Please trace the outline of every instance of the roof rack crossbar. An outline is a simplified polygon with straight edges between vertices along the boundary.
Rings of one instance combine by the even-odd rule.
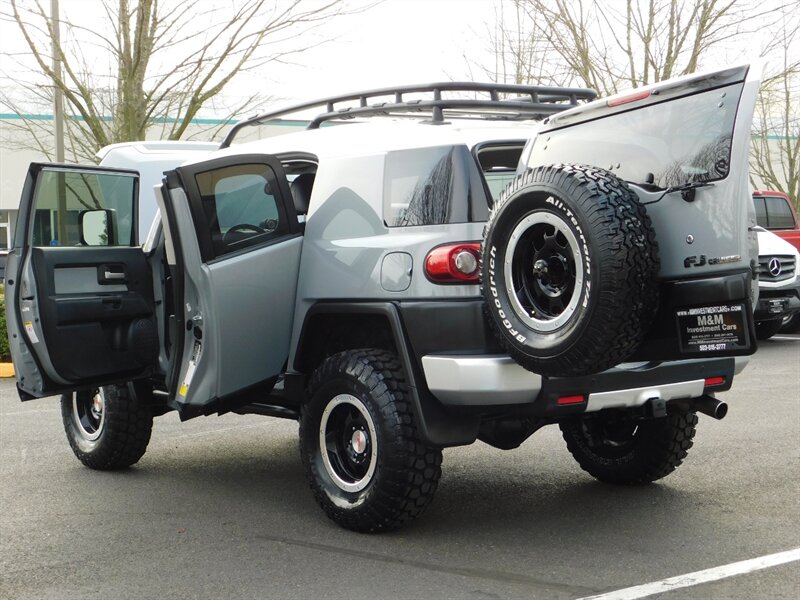
[[[444,122],[444,110],[461,111],[461,115],[455,114],[449,116],[464,118],[474,117],[476,114],[488,119],[500,119],[504,116],[508,119],[529,119],[540,118],[560,112],[571,105],[567,106],[550,102],[542,102],[536,103],[521,101],[507,101],[497,102],[461,99],[437,101],[416,101],[409,103],[373,105],[365,107],[348,107],[332,112],[320,114],[310,121],[307,129],[318,129],[323,122],[339,119],[350,119],[358,117],[384,115],[392,115],[402,113],[432,111],[432,122]]]
[[[346,112],[348,117],[355,115],[364,116],[381,114],[387,109],[400,112],[409,112],[408,106],[413,106],[415,110],[429,109],[433,114],[433,120],[441,122],[444,110],[456,108],[486,109],[490,118],[494,117],[492,110],[510,111],[520,110],[523,114],[519,118],[533,118],[538,115],[555,113],[575,105],[580,101],[591,101],[598,95],[592,89],[465,82],[443,82],[437,83],[377,89],[321,99],[288,107],[277,111],[261,114],[237,123],[229,132],[221,144],[221,148],[228,148],[236,136],[243,128],[263,124],[274,119],[307,110],[324,107],[326,111],[311,121],[309,128],[318,127],[321,122],[341,117],[343,109],[337,109],[336,105],[345,102],[358,102],[357,106]],[[442,99],[442,92],[468,92],[489,94],[489,100],[465,100],[474,103],[470,106],[461,104],[465,99]],[[433,101],[403,99],[405,94],[433,93]],[[370,99],[393,95],[394,103],[369,104]],[[516,94],[524,99],[516,98],[511,102],[500,98],[500,94]],[[480,111],[472,116],[485,116]]]

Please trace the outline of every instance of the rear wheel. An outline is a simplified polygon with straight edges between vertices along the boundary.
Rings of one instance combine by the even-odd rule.
[[[76,457],[87,467],[99,470],[110,470],[126,468],[138,461],[145,452],[151,436],[153,417],[149,406],[138,400],[131,385],[110,385],[78,391],[73,394],[64,394],[61,399],[62,420],[69,443]]]
[[[369,532],[395,529],[419,516],[432,501],[441,473],[442,450],[425,445],[417,431],[401,366],[393,354],[380,350],[351,350],[328,357],[317,369],[309,382],[308,401],[302,411],[300,425],[300,446],[303,463],[316,500],[331,519],[343,527],[356,531]]]
[[[560,424],[561,430],[570,452],[583,470],[601,481],[618,484],[645,484],[664,477],[676,469],[683,461],[692,445],[698,419],[694,412],[677,411],[669,413],[666,417],[650,419],[636,419],[623,412],[613,412],[606,414],[589,414]]]

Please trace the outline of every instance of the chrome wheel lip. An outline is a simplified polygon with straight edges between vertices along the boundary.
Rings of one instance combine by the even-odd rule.
[[[358,398],[350,394],[338,394],[328,403],[321,417],[319,429],[319,446],[323,464],[328,475],[336,486],[345,492],[356,493],[365,489],[372,481],[377,463],[377,438],[375,424],[365,404]],[[352,406],[360,413],[367,425],[369,438],[370,453],[368,470],[362,478],[354,481],[347,481],[337,471],[327,451],[326,436],[329,420],[335,408],[346,404]]]
[[[79,392],[73,393],[72,410],[72,416],[78,432],[82,437],[88,441],[96,441],[102,434],[104,427],[106,415],[105,404],[105,395],[102,387],[94,390],[90,395]]]
[[[562,217],[548,211],[536,211],[529,214],[520,220],[512,232],[505,252],[504,265],[504,273],[507,291],[511,305],[516,315],[527,327],[536,332],[549,333],[559,329],[570,319],[577,309],[583,292],[584,272],[584,267],[577,238]],[[514,288],[514,265],[513,260],[518,245],[524,234],[532,227],[541,224],[546,224],[552,226],[566,238],[568,243],[575,270],[575,281],[570,301],[561,313],[555,317],[543,319],[531,316],[520,303]]]

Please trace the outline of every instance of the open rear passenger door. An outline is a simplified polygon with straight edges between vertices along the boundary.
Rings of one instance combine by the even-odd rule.
[[[16,371],[18,391],[23,400],[55,394],[86,387],[147,377],[158,357],[158,337],[154,313],[153,285],[151,272],[141,247],[135,246],[137,223],[138,174],[134,171],[104,168],[32,163],[23,191],[13,247],[8,257],[5,288],[10,348]]]
[[[165,183],[156,190],[164,231],[167,265],[174,278],[175,339],[171,342],[179,359],[173,359],[166,383],[173,407],[185,418],[229,410],[265,398],[285,368],[289,352],[303,235],[283,168],[277,159],[266,154],[228,156],[182,166],[166,174]]]

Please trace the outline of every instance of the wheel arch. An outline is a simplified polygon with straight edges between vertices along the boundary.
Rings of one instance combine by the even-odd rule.
[[[471,444],[477,439],[479,420],[476,416],[448,413],[427,388],[424,375],[408,337],[397,304],[388,302],[320,302],[311,307],[307,313],[302,326],[296,351],[290,366],[291,370],[303,376],[309,376],[318,365],[327,357],[342,351],[363,348],[376,348],[390,351],[396,354],[405,374],[412,406],[422,438],[431,445],[445,447]]]

